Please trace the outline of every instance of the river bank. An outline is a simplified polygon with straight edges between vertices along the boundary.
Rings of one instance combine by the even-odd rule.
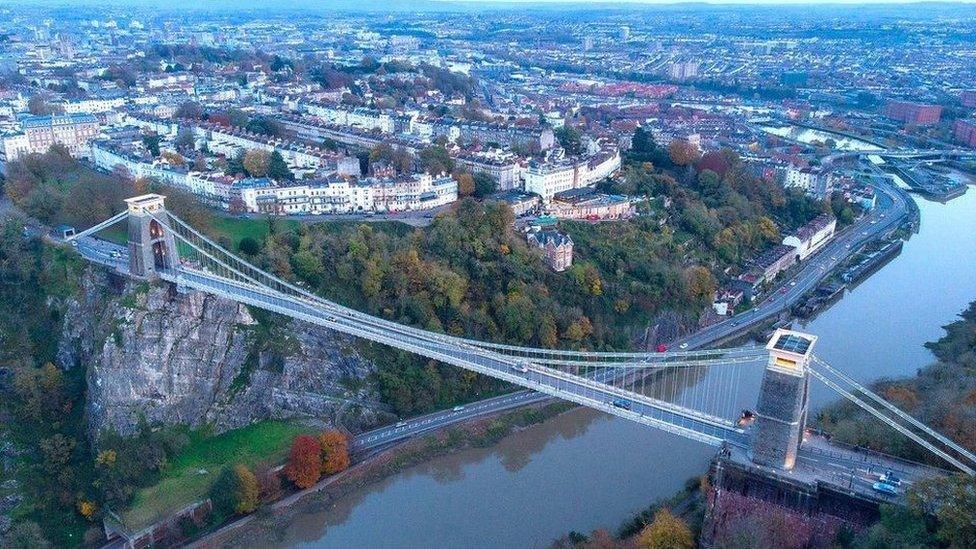
[[[573,408],[570,403],[553,402],[548,404],[534,405],[494,416],[484,416],[417,438],[366,455],[346,471],[322,480],[310,488],[292,493],[261,508],[258,512],[240,518],[220,527],[214,532],[194,542],[190,547],[215,547],[239,545],[253,541],[253,533],[244,529],[254,527],[265,529],[277,522],[295,518],[294,506],[313,496],[326,503],[333,502],[355,491],[397,474],[407,468],[428,461],[433,458],[472,448],[486,448],[498,443],[502,439],[528,427],[551,419]],[[246,539],[236,540],[237,535],[243,535]]]

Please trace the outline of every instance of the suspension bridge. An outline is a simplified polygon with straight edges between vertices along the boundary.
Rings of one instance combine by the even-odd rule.
[[[163,195],[146,195],[128,199],[125,211],[68,238],[85,258],[118,270],[134,278],[167,281],[183,291],[194,290],[229,299],[416,354],[627,419],[634,422],[747,456],[755,466],[773,471],[791,472],[805,453],[815,452],[822,457],[831,452],[808,442],[811,434],[806,428],[810,379],[815,379],[958,470],[971,475],[976,473],[976,455],[919,421],[812,353],[817,336],[781,329],[776,331],[766,346],[708,350],[688,349],[664,352],[603,352],[537,348],[482,341],[424,330],[367,314],[325,299],[256,266],[228,251],[166,209]],[[123,250],[91,236],[123,221],[128,225],[128,248]],[[932,469],[902,464],[900,470],[920,477],[932,474]],[[757,395],[752,402],[743,402],[741,393],[750,386]],[[837,453],[837,461],[855,460],[850,454]],[[755,409],[745,415],[743,408]]]

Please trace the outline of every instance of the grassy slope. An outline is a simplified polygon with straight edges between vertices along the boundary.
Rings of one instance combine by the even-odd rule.
[[[274,421],[264,421],[214,436],[203,430],[194,431],[190,435],[190,442],[170,463],[160,482],[137,493],[130,507],[122,517],[129,528],[138,529],[148,525],[174,511],[205,498],[211,484],[224,466],[242,463],[252,467],[263,462],[276,464],[282,462],[287,454],[293,438],[299,434],[310,432],[309,428],[296,422]]]

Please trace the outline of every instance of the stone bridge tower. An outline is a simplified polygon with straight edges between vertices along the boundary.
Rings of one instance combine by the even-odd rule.
[[[754,463],[786,470],[793,468],[805,428],[808,410],[809,388],[809,375],[808,366],[816,336],[778,328],[766,346],[770,356],[763,377],[757,407],[755,427],[751,443],[750,455]]]
[[[169,226],[170,220],[164,204],[165,197],[157,194],[147,194],[125,200],[128,210],[128,235],[130,264],[129,268],[132,275],[150,279],[156,278],[159,271],[174,269],[179,265],[179,258],[173,234],[163,223]]]

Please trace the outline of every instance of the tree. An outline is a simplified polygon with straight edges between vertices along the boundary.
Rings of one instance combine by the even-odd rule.
[[[702,301],[710,300],[715,292],[717,284],[713,275],[706,267],[699,266],[690,267],[684,271],[683,275],[685,286],[686,295],[691,299]]]
[[[254,238],[247,236],[242,238],[238,244],[238,250],[243,253],[249,256],[256,256],[261,250],[261,246]]]
[[[286,476],[299,488],[304,489],[312,486],[320,479],[322,467],[321,447],[317,439],[310,435],[299,435],[293,441],[285,471]]]
[[[199,119],[203,118],[204,112],[203,108],[199,103],[192,101],[188,101],[181,104],[174,113],[174,118]]]
[[[579,155],[582,151],[582,135],[580,131],[568,125],[564,125],[553,132],[567,155]]]
[[[50,542],[44,537],[44,533],[37,523],[26,521],[16,523],[9,531],[0,538],[0,548],[5,549],[45,549],[52,546]]]
[[[910,509],[935,517],[938,521],[937,536],[951,547],[965,548],[976,547],[976,523],[973,519],[976,515],[976,477],[959,473],[948,477],[936,477],[916,482],[908,492],[908,501]]]
[[[251,149],[246,152],[242,161],[243,167],[249,176],[254,177],[263,177],[268,174],[268,170],[271,156],[266,150],[260,149]]]
[[[245,514],[250,513],[257,509],[260,502],[259,493],[259,486],[257,478],[249,468],[242,464],[239,464],[234,467],[234,471],[236,483],[235,496],[235,505],[234,509],[237,514]]]
[[[457,183],[459,196],[471,196],[476,191],[475,182],[471,174],[467,173],[454,174],[454,178]]]
[[[295,175],[293,174],[284,160],[282,155],[276,150],[270,154],[267,169],[267,174],[269,178],[278,181],[284,180],[291,181],[295,180]]]
[[[497,191],[498,182],[494,177],[487,173],[483,172],[477,172],[473,174],[474,184],[474,196],[481,198],[491,195]]]
[[[29,98],[27,107],[29,112],[34,115],[40,115],[40,116],[56,114],[62,114],[64,111],[63,106],[50,103],[44,95],[36,94]]]
[[[330,429],[320,434],[319,440],[323,453],[323,459],[322,470],[324,474],[329,475],[335,474],[348,468],[350,464],[350,459],[348,445],[348,438],[345,433],[335,429]]]
[[[420,165],[423,170],[432,175],[439,175],[442,173],[451,173],[454,168],[454,162],[449,153],[442,145],[435,145],[427,148],[420,151],[419,156]]]
[[[155,133],[143,134],[142,141],[144,146],[154,157],[158,157],[160,154],[160,145],[161,137]]]
[[[669,156],[672,162],[678,166],[688,166],[695,162],[698,158],[699,154],[699,150],[687,140],[683,139],[673,139],[669,145],[668,150]]]
[[[236,506],[235,495],[237,488],[237,479],[233,469],[229,467],[223,467],[209,490],[209,495],[213,511],[218,517],[227,517],[233,515]]]
[[[636,544],[639,549],[694,549],[695,543],[691,532],[683,521],[672,514],[668,508],[662,508],[656,512],[652,523],[644,528],[637,536]]]
[[[186,127],[180,127],[174,140],[174,145],[179,151],[184,152],[195,150],[195,139],[192,130]]]
[[[232,467],[224,467],[211,487],[209,494],[214,511],[218,516],[225,517],[235,514],[245,514],[255,511],[260,501],[259,496],[259,488],[257,478],[249,468],[242,464],[238,464]]]

